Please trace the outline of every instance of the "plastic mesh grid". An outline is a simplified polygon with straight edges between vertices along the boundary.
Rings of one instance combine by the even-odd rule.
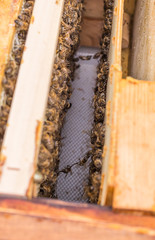
[[[91,149],[90,140],[90,135],[92,127],[93,119],[93,114],[92,99],[93,99],[95,83],[97,75],[96,70],[98,64],[98,60],[93,58],[93,55],[99,50],[94,48],[80,48],[77,53],[77,56],[84,56],[91,55],[92,57],[90,60],[79,60],[80,68],[77,69],[75,73],[75,77],[72,85],[73,91],[70,101],[72,103],[72,107],[68,111],[65,122],[62,132],[62,148],[60,158],[59,171],[63,170],[68,165],[70,166],[77,162],[84,157],[87,152]],[[89,168],[90,158],[84,166],[74,165],[69,173],[60,172],[57,180],[56,193],[58,199],[66,201],[83,202],[88,202],[84,195],[84,187],[87,183],[89,172]]]

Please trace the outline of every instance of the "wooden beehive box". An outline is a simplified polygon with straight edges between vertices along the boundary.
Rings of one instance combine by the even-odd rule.
[[[128,67],[122,67],[122,59],[129,50],[129,46],[122,49],[122,39],[129,41],[128,32],[122,38],[123,23],[124,9],[129,16],[134,14],[134,1],[125,1],[125,8],[123,0],[115,0],[110,52],[109,58],[110,64],[109,80],[107,90],[106,131],[106,138],[103,156],[104,161],[102,175],[102,179],[99,202],[100,206],[86,204],[68,203],[57,200],[36,198],[31,200],[34,190],[33,179],[41,134],[42,123],[48,90],[51,67],[54,58],[61,15],[63,7],[63,1],[36,0],[35,7],[32,18],[23,59],[8,126],[3,145],[1,156],[0,205],[0,239],[81,239],[93,239],[97,238],[108,239],[155,239],[155,221],[154,217],[155,209],[155,168],[154,159],[155,99],[154,94],[155,90],[154,77],[148,75],[146,79],[133,75],[140,81],[127,76]],[[5,65],[10,49],[14,32],[14,22],[19,12],[22,1],[9,0],[0,2],[0,15],[3,20],[0,25],[0,42],[0,83],[3,77]],[[97,4],[93,0],[88,3],[90,9],[89,14],[84,16],[86,27],[90,20],[100,29],[102,18],[90,13]],[[155,1],[146,1],[146,5],[150,4],[147,15],[153,18],[155,9]],[[134,64],[131,68],[133,73],[139,66],[139,60],[130,48]],[[50,59],[48,64],[42,69],[38,71],[42,65],[41,59]],[[40,50],[40,46],[49,39],[54,43],[47,46]],[[29,97],[25,93],[21,99],[20,90],[25,89],[31,93]],[[40,23],[40,18],[46,10],[47,18]],[[32,81],[35,77],[39,78],[39,84],[35,92],[36,82]],[[152,57],[153,46],[148,44],[148,51]],[[96,37],[90,40],[90,46],[96,44]],[[27,107],[19,112],[19,103]],[[145,59],[139,57],[139,58],[145,68]],[[83,44],[88,41],[89,35],[86,39],[82,38]],[[150,28],[151,23],[148,16],[147,23]],[[20,81],[27,77],[30,81]],[[142,42],[144,37],[138,34]],[[42,81],[42,74],[44,74],[44,85]],[[28,162],[25,166],[25,156]],[[32,119],[29,123],[26,118]],[[20,122],[21,118],[26,121]],[[15,123],[19,124],[17,129]],[[135,24],[135,28],[140,27]],[[40,59],[36,53],[40,54]],[[40,98],[36,98],[37,93]],[[140,48],[139,44],[136,49]]]

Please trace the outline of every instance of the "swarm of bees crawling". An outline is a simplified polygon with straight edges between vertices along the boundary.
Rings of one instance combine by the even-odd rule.
[[[103,33],[101,41],[101,47],[100,60],[97,71],[98,75],[97,74],[97,79],[94,98],[94,120],[93,127],[91,135],[92,153],[92,161],[90,165],[90,169],[89,182],[87,187],[86,185],[86,193],[89,199],[89,202],[94,203],[98,203],[99,192],[101,180],[101,174],[102,162],[103,148],[104,144],[105,132],[104,120],[106,103],[106,88],[109,72],[108,54],[109,52],[111,32],[112,27],[113,9],[114,0],[104,0],[104,8],[105,18],[104,22]]]
[[[82,7],[82,0],[65,0],[64,9],[60,29],[56,54],[51,81],[46,111],[44,124],[39,155],[38,160],[38,172],[42,174],[41,182],[37,184],[39,188],[38,196],[49,197],[55,197],[55,187],[58,174],[59,174],[58,169],[60,148],[61,146],[61,131],[63,123],[64,118],[67,111],[72,105],[68,101],[71,95],[71,82],[73,79],[73,75],[76,65],[74,59],[74,54],[79,44],[79,34],[81,29]],[[70,166],[66,166],[68,167],[59,172],[67,173],[70,172]]]
[[[25,43],[31,17],[34,4],[34,0],[24,0],[22,8],[20,14],[16,20],[15,21],[15,37],[13,43],[12,49],[7,63],[6,65],[4,77],[2,82],[2,86],[3,100],[0,106],[0,150],[1,150],[3,138],[5,131],[12,101],[13,96],[17,78],[21,61]]]

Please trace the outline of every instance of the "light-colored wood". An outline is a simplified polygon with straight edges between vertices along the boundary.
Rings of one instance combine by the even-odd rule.
[[[99,202],[102,206],[106,204],[111,205],[112,203],[112,198],[114,185],[115,154],[116,143],[115,134],[116,129],[112,126],[116,126],[115,117],[113,113],[116,103],[115,99],[115,95],[117,84],[116,84],[118,79],[121,79],[122,75],[121,68],[121,61],[122,39],[122,32],[123,20],[124,4],[124,0],[115,0],[114,7],[113,21],[111,37],[111,42],[109,56],[109,61],[110,65],[109,76],[107,87],[107,93],[106,100],[107,102],[105,119],[106,129],[105,143],[103,151],[103,158],[102,177],[100,193]]]
[[[105,18],[103,17],[104,1],[102,0],[85,0],[84,3],[84,9],[85,9],[83,13],[83,16],[87,18],[101,19]]]
[[[99,20],[91,19],[84,18],[83,20],[82,27],[82,31],[80,37],[80,42],[81,46],[94,47],[99,47],[100,45],[101,35],[102,37],[103,20]]]
[[[64,1],[36,0],[35,2],[33,14],[27,38],[25,50],[22,61],[17,82],[7,128],[4,139],[1,157],[3,163],[0,181],[0,193],[4,193],[25,196],[31,196],[34,171],[36,167],[36,162],[38,154],[40,140],[41,136],[42,124],[44,120],[44,114],[46,106],[50,82],[56,47]]]
[[[130,75],[135,78],[137,79],[144,80],[155,81],[155,0],[138,0],[137,2],[135,14],[134,19],[133,42],[132,46],[131,63],[131,71]]]
[[[1,85],[2,79],[4,74],[5,64],[8,58],[9,53],[11,48],[15,30],[15,26],[14,22],[18,15],[22,4],[23,0],[10,0],[4,1],[6,0],[1,0],[0,3],[0,95],[1,93]]]
[[[29,239],[38,240],[45,240],[49,239],[56,240],[83,240],[88,239],[93,240],[95,239],[112,240],[153,240],[155,236],[155,222],[153,217],[143,216],[134,216],[130,214],[116,214],[110,211],[109,209],[85,204],[76,204],[50,200],[41,200],[41,199],[30,201],[15,199],[8,199],[2,198],[0,201],[0,239],[15,240],[31,240]]]
[[[103,164],[101,190],[100,199],[100,203],[111,205],[116,209],[124,209],[137,210],[151,212],[155,212],[155,167],[154,160],[155,152],[154,148],[155,124],[155,83],[144,81],[140,81],[129,78],[122,80],[120,57],[122,53],[119,41],[121,38],[121,32],[122,24],[121,20],[123,15],[120,6],[116,9],[115,5],[114,16],[118,16],[113,18],[113,24],[109,59],[110,65],[110,70],[107,91],[106,124],[106,135],[103,156],[104,159]],[[154,68],[154,61],[150,62],[150,68]],[[123,1],[116,1],[115,3],[123,4]],[[139,51],[143,52],[142,45]],[[135,64],[139,72],[138,64]],[[150,7],[146,8],[146,11],[151,8]],[[117,31],[116,36],[114,31]],[[152,40],[155,39],[153,35]],[[118,13],[118,8],[120,12]]]
[[[129,78],[128,79],[119,81],[119,92],[118,99],[114,99],[118,102],[119,109],[115,109],[117,112],[117,132],[116,136],[117,140],[117,147],[115,159],[117,163],[115,173],[115,185],[113,207],[121,209],[133,209],[142,210],[150,212],[155,212],[155,141],[155,82],[140,81]]]

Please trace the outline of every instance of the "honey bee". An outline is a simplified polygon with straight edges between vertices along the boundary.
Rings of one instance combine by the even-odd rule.
[[[100,185],[101,175],[98,173],[96,172],[92,174],[92,183],[93,187],[98,186]]]
[[[82,60],[89,60],[93,57],[91,56],[87,55],[89,56],[80,56],[78,57]]]
[[[110,41],[109,35],[108,37],[106,34],[101,42],[102,48],[107,47],[109,47]]]
[[[64,168],[62,170],[58,171],[58,175],[60,173],[65,173],[67,177],[68,173],[71,173],[72,175],[72,167],[77,164],[75,163],[71,165],[68,165]]]
[[[62,29],[62,31],[65,30],[63,31],[68,30],[72,29],[72,26],[64,22],[64,20],[62,18],[61,24],[61,28],[65,27],[64,28],[66,29]]]
[[[40,193],[40,197],[48,197],[48,199],[51,195],[51,186],[48,180],[48,179],[44,181],[43,182],[40,186],[40,191],[39,189]]]
[[[64,38],[69,45],[73,45],[73,42],[71,38],[70,32],[67,32],[65,36],[64,37]]]
[[[31,8],[24,8],[22,11],[23,15],[26,15],[31,18],[32,12],[33,9]]]
[[[73,58],[74,63],[75,62],[78,62],[79,60],[78,56],[77,58]]]
[[[104,0],[105,8],[106,9],[112,9],[113,8],[114,0]]]
[[[42,142],[50,152],[52,152],[54,148],[54,142],[50,135],[46,132],[45,131],[42,137]]]
[[[21,45],[20,46],[13,48],[12,52],[12,56],[14,57],[16,64],[18,64],[19,65],[21,61],[22,56],[24,48],[24,47],[25,46]]]
[[[66,110],[70,109],[72,105],[71,103],[67,102],[66,101],[65,110]]]
[[[11,79],[9,78],[14,78],[12,77],[17,76],[17,70],[16,63],[13,61],[9,61],[7,65],[6,64],[5,73],[5,77]]]
[[[105,108],[98,106],[97,106],[95,110],[94,118],[96,122],[99,122],[104,120]]]
[[[10,107],[11,107],[12,99],[12,97],[11,96],[7,96],[6,99],[6,105]]]
[[[34,1],[32,0],[28,1],[27,0],[24,4],[24,8],[29,8],[33,9]]]
[[[79,36],[74,34],[71,34],[71,37],[73,41],[74,45],[74,46],[78,46],[79,40]]]
[[[50,152],[44,145],[45,144],[41,144],[40,148],[39,157],[39,163],[38,164],[39,168],[45,167],[45,168],[49,166],[50,164],[49,158],[50,160],[52,156]]]
[[[63,73],[65,77],[68,77],[71,72],[69,71],[71,70],[66,67],[62,67],[61,69],[62,75]]]
[[[97,168],[95,169],[101,170],[102,166],[102,158],[96,158],[94,161],[94,166]]]
[[[91,184],[86,186],[85,187],[85,193],[88,198],[88,201],[91,203],[97,203],[99,195],[99,189],[100,185],[101,177],[100,173],[96,172],[93,172],[91,175],[89,184]]]
[[[57,107],[54,107],[46,109],[46,119],[49,121],[58,122],[59,118],[59,113],[56,108]]]
[[[101,53],[102,52],[98,52],[94,54],[93,59],[98,59],[100,57]]]
[[[25,22],[20,20],[22,19],[16,19],[15,21],[15,25],[17,29],[20,28],[24,30],[27,30],[29,23],[30,22]],[[26,14],[26,16],[27,16],[27,15]]]
[[[0,113],[1,120],[5,120],[9,112],[10,109],[7,105],[6,107],[2,106],[1,109],[2,111]]]
[[[79,162],[76,163],[80,166],[84,166],[87,162],[89,158],[90,158],[92,154],[92,150],[89,150],[82,159],[81,158]]]
[[[4,90],[6,94],[12,97],[14,92],[15,85],[14,82],[9,79],[5,78],[7,79],[3,79],[2,84]]]
[[[31,23],[30,22],[30,17],[32,17],[25,14],[22,14],[18,16],[17,20],[15,20],[15,22],[19,28],[20,26],[21,28],[23,22],[24,25],[24,23],[27,24]],[[21,26],[20,25],[21,23]]]

